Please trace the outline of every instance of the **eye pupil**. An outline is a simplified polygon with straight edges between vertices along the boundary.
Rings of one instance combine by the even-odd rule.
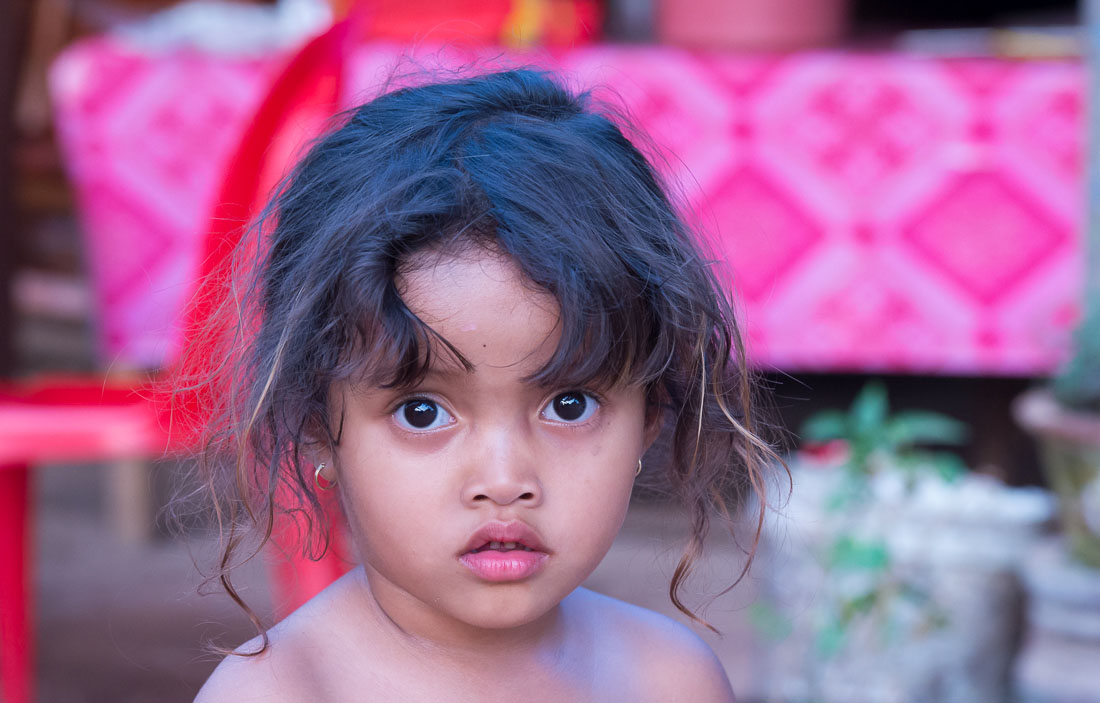
[[[564,420],[575,420],[583,416],[586,409],[587,402],[583,394],[575,393],[565,393],[556,397],[553,402],[555,413]]]
[[[405,420],[413,427],[420,429],[424,429],[430,427],[436,419],[438,414],[438,409],[435,403],[424,400],[415,400],[408,403],[404,406],[404,412]]]

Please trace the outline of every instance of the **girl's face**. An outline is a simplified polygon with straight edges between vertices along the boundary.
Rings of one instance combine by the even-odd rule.
[[[548,359],[558,344],[558,308],[552,296],[532,289],[510,258],[479,248],[456,255],[420,254],[399,281],[403,299],[416,315],[454,345],[474,367],[469,373],[445,354],[435,354],[427,378],[411,392],[346,385],[333,389],[333,411],[343,414],[342,441],[336,450],[340,489],[353,537],[361,553],[374,597],[390,618],[407,631],[439,634],[471,628],[513,628],[540,620],[582,582],[607,552],[624,519],[637,465],[648,443],[644,394],[639,387],[620,387],[598,393],[592,389],[539,387],[524,380]]]

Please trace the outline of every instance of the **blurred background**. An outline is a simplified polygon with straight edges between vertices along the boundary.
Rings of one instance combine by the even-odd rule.
[[[1100,701],[1100,235],[1088,97],[1094,81],[1087,61],[1100,30],[1087,0],[455,0],[274,0],[7,0],[0,29],[0,512],[5,516],[0,593],[0,701],[190,701],[217,661],[204,644],[236,645],[252,636],[249,622],[226,596],[198,596],[198,564],[209,564],[218,542],[202,515],[171,532],[163,513],[172,495],[190,490],[186,459],[166,458],[147,409],[124,392],[175,359],[216,208],[243,186],[253,204],[294,153],[267,143],[300,142],[313,115],[371,97],[388,77],[415,67],[540,64],[624,110],[645,134],[686,210],[730,276],[751,361],[760,373],[771,437],[789,454],[793,484],[777,469],[765,531],[751,576],[705,611],[724,636],[711,638],[742,701]],[[671,614],[666,593],[684,529],[680,514],[655,491],[640,491],[620,540],[589,585]],[[270,621],[318,585],[259,559],[241,570],[239,584],[251,605]],[[691,589],[696,604],[728,585],[745,561],[743,551],[716,538]],[[369,21],[321,60],[302,49],[350,12],[364,12]],[[326,103],[302,88],[331,85]],[[100,387],[119,391],[107,408]]]

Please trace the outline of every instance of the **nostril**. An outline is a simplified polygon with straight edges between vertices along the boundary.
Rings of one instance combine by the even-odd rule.
[[[495,494],[478,493],[468,499],[472,502],[492,502],[504,505],[512,503],[513,501],[534,502],[536,498],[536,494],[532,491],[528,491],[518,495],[514,493],[503,493],[499,495]]]

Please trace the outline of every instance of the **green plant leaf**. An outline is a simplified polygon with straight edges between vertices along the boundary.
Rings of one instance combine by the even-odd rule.
[[[835,620],[832,620],[818,631],[815,640],[815,646],[820,655],[825,658],[831,658],[841,651],[845,643],[847,631],[844,625]]]
[[[926,636],[933,632],[941,630],[951,625],[951,620],[949,614],[937,605],[933,604],[928,607],[927,611],[922,619],[915,628],[915,633],[921,636]]]
[[[912,603],[918,606],[923,606],[931,602],[931,594],[924,588],[910,582],[904,581],[898,586],[898,593],[899,597]]]
[[[968,471],[968,467],[964,461],[956,454],[949,452],[936,452],[934,453],[929,453],[924,457],[929,464],[941,478],[948,482],[954,482],[958,480]]]
[[[877,588],[844,601],[840,605],[840,612],[839,617],[841,621],[846,624],[851,623],[856,616],[865,615],[871,611],[879,600],[881,595],[880,591]]]
[[[838,513],[847,510],[856,500],[857,496],[852,491],[842,488],[831,492],[827,495],[824,506],[825,511],[829,513]]]
[[[957,480],[969,470],[968,466],[958,455],[951,452],[910,451],[897,455],[895,459],[897,467],[907,474],[911,481],[922,475],[935,474],[946,482],[951,483]]]
[[[1093,300],[1087,300],[1084,315],[1074,333],[1073,340],[1073,355],[1066,365],[1060,369],[1052,380],[1051,389],[1058,401],[1072,408],[1094,412],[1100,412],[1100,302]]]
[[[904,411],[896,413],[886,424],[885,434],[890,444],[896,447],[923,443],[956,445],[964,443],[968,435],[968,429],[965,424],[946,415],[924,411]]]
[[[816,442],[823,442],[838,439],[846,439],[849,434],[849,426],[847,414],[837,410],[827,410],[814,414],[802,425],[800,433],[803,441]]]
[[[889,567],[889,552],[886,543],[880,540],[861,540],[845,535],[835,541],[829,551],[826,561],[828,568],[837,569],[882,571]]]
[[[889,406],[885,386],[879,381],[871,381],[866,384],[854,401],[850,410],[852,432],[855,436],[864,437],[877,435],[880,431],[889,411]]]
[[[860,436],[848,444],[849,455],[846,465],[849,474],[854,476],[865,477],[872,473],[870,463],[870,458],[876,448],[871,438],[864,436]]]
[[[827,512],[834,513],[848,510],[865,503],[872,498],[866,477],[853,472],[852,468],[846,464],[845,471],[841,476],[837,485],[825,496],[824,507]]]

